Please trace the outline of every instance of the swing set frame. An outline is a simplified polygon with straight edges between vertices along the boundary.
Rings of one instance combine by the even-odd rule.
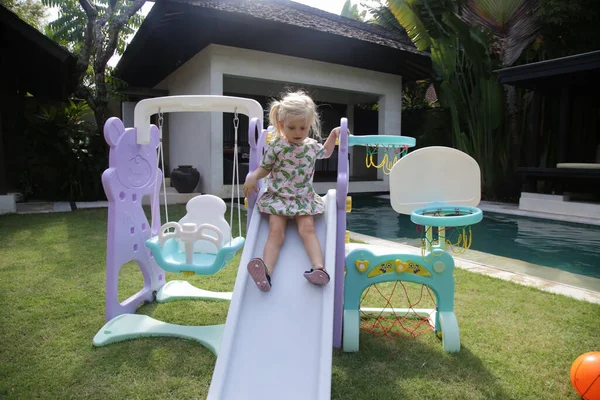
[[[106,323],[93,339],[94,345],[101,346],[134,338],[154,336],[175,336],[198,341],[216,354],[225,325],[205,326],[185,326],[169,324],[135,312],[142,303],[155,301],[164,302],[185,299],[230,300],[232,294],[206,291],[193,286],[186,281],[174,281],[166,282],[165,271],[158,263],[151,250],[146,247],[146,242],[157,235],[161,226],[160,219],[160,205],[158,199],[163,173],[159,168],[159,156],[162,152],[162,130],[150,123],[150,116],[159,114],[159,126],[164,112],[232,112],[247,115],[251,121],[250,128],[251,132],[262,126],[263,112],[261,105],[256,100],[227,96],[171,96],[142,100],[136,105],[134,113],[135,128],[125,128],[120,119],[111,117],[105,125],[104,136],[110,146],[109,167],[101,176],[109,204],[108,209],[106,291]],[[121,302],[118,295],[119,273],[123,265],[133,261],[137,263],[143,275],[144,286],[140,291]],[[151,196],[151,226],[142,207],[143,196]],[[238,175],[238,193],[239,197],[239,179]],[[238,171],[235,167],[234,176]]]

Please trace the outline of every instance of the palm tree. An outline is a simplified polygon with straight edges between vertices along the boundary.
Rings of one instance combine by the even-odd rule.
[[[382,27],[390,31],[406,35],[405,30],[388,7],[380,2],[382,0],[372,0],[368,1],[366,0],[360,3],[366,8],[371,16],[371,19],[364,22]]]
[[[479,25],[486,27],[494,35],[494,49],[501,62],[502,67],[507,67],[513,65],[524,51],[534,40],[538,34],[539,24],[536,15],[539,4],[537,0],[469,0],[463,9],[460,17],[472,26]]]
[[[359,13],[357,4],[353,5],[351,0],[346,0],[340,14],[341,16],[359,21],[364,22],[366,14],[366,9]]]
[[[431,52],[435,84],[442,105],[450,110],[452,116],[454,145],[472,155],[481,164],[484,189],[489,193],[495,190],[496,173],[500,169],[505,171],[508,166],[508,142],[498,129],[502,126],[503,102],[507,107],[514,154],[518,154],[519,122],[516,106],[516,93],[512,87],[508,87],[504,97],[492,71],[497,67],[510,65],[515,62],[523,51],[536,38],[537,26],[535,18],[536,1],[518,0],[388,0],[384,2],[372,0],[379,4],[368,8],[380,25],[393,29],[398,29],[389,14],[401,25],[418,49]]]
[[[538,0],[468,0],[466,7],[462,11],[461,18],[472,26],[479,25],[489,29],[494,38],[494,45],[493,50],[496,54],[502,67],[509,67],[517,61],[524,50],[536,39],[540,26],[536,15],[539,4]],[[505,97],[505,106],[507,122],[506,126],[512,142],[512,168],[514,172],[518,166],[521,143],[519,109],[517,91],[515,87],[510,85],[504,85]]]
[[[451,115],[454,146],[474,157],[478,162],[482,171],[482,183],[485,192],[493,196],[496,184],[496,172],[502,160],[502,135],[496,134],[501,125],[502,103],[502,92],[492,73],[494,61],[490,53],[491,37],[479,27],[472,27],[459,18],[463,4],[457,1],[447,0],[387,0],[385,6],[369,10],[382,25],[395,27],[390,17],[390,12],[418,49],[431,52],[434,83],[442,106],[448,109]]]

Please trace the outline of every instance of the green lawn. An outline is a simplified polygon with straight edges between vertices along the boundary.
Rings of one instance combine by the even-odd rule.
[[[205,399],[216,357],[197,343],[179,339],[156,338],[135,340],[99,348],[92,347],[92,338],[104,323],[104,305],[106,208],[61,214],[13,215],[0,217],[0,386],[0,399]],[[570,365],[583,352],[600,350],[600,306],[586,303],[460,270],[456,270],[456,312],[461,333],[461,352],[452,354],[444,353],[439,340],[432,334],[424,334],[415,339],[381,339],[362,333],[360,353],[348,354],[335,350],[333,360],[332,399],[578,399],[569,381]],[[200,325],[225,323],[228,303],[191,301],[141,306],[139,312],[172,323]],[[239,258],[215,276],[187,278],[191,283],[206,289],[222,291],[233,289]],[[121,297],[125,298],[142,288],[141,274],[133,264],[122,269]],[[175,220],[182,215],[184,207],[170,207],[170,218]],[[185,278],[168,273],[168,280]]]

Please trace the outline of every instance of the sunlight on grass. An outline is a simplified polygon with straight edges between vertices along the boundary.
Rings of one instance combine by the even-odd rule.
[[[130,261],[122,266],[119,273],[118,290],[118,299],[120,303],[139,292],[144,288],[144,279],[140,267],[136,261]]]
[[[362,293],[360,306],[361,310],[372,309],[385,309],[381,311],[361,311],[361,330],[377,337],[394,338],[400,336],[407,338],[413,337],[434,330],[426,320],[436,308],[435,295],[426,285],[398,281],[377,284],[370,286]],[[428,310],[426,314],[417,314],[423,309]]]
[[[0,216],[0,231],[3,241],[0,254],[0,399],[202,399],[206,397],[216,358],[206,349],[194,342],[175,338],[146,338],[95,348],[91,340],[105,322],[106,208],[58,214]],[[597,349],[600,342],[600,306],[456,269],[455,307],[461,335],[461,352],[452,354],[444,353],[439,339],[428,333],[412,338],[375,337],[366,332],[361,332],[359,353],[345,353],[334,349],[332,385],[332,399],[579,399],[569,382],[569,369],[576,356]],[[181,301],[161,304],[144,304],[136,311],[163,321],[186,325],[223,324],[226,319],[229,303],[216,301]],[[167,280],[186,280],[207,290],[232,291],[237,273],[241,250],[232,263],[215,275],[186,277],[167,272]],[[134,294],[144,285],[139,268],[130,262],[123,269],[119,284],[120,298]],[[364,302],[367,306],[384,307],[387,301],[371,291]],[[392,302],[395,307],[406,307],[404,288],[396,287]],[[404,283],[412,303],[421,297],[421,286]],[[169,220],[176,220],[185,214],[184,206],[169,207]],[[433,307],[429,294],[425,293],[418,308]],[[390,291],[394,283],[381,284],[381,290]]]

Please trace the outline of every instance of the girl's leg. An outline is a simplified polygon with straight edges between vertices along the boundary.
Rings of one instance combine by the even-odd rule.
[[[278,215],[270,215],[269,224],[269,234],[263,252],[263,259],[270,275],[272,276],[275,265],[279,256],[280,249],[283,243],[285,236],[285,230],[287,222],[287,217]]]
[[[315,285],[326,285],[330,280],[329,274],[324,269],[320,243],[319,244],[314,225],[314,216],[299,216],[296,218],[300,235],[304,241],[305,247],[311,261],[312,266],[311,270],[304,273],[304,277],[311,283]]]
[[[267,293],[271,288],[271,278],[275,264],[279,255],[280,248],[283,243],[287,218],[275,215],[270,215],[269,224],[269,235],[267,239],[263,253],[263,258],[254,258],[250,260],[247,267],[250,276],[260,290]]]
[[[297,216],[296,220],[300,237],[303,239],[305,247],[311,262],[313,269],[324,269],[321,247],[317,237],[314,225],[314,217],[311,215],[305,215],[301,216]]]

